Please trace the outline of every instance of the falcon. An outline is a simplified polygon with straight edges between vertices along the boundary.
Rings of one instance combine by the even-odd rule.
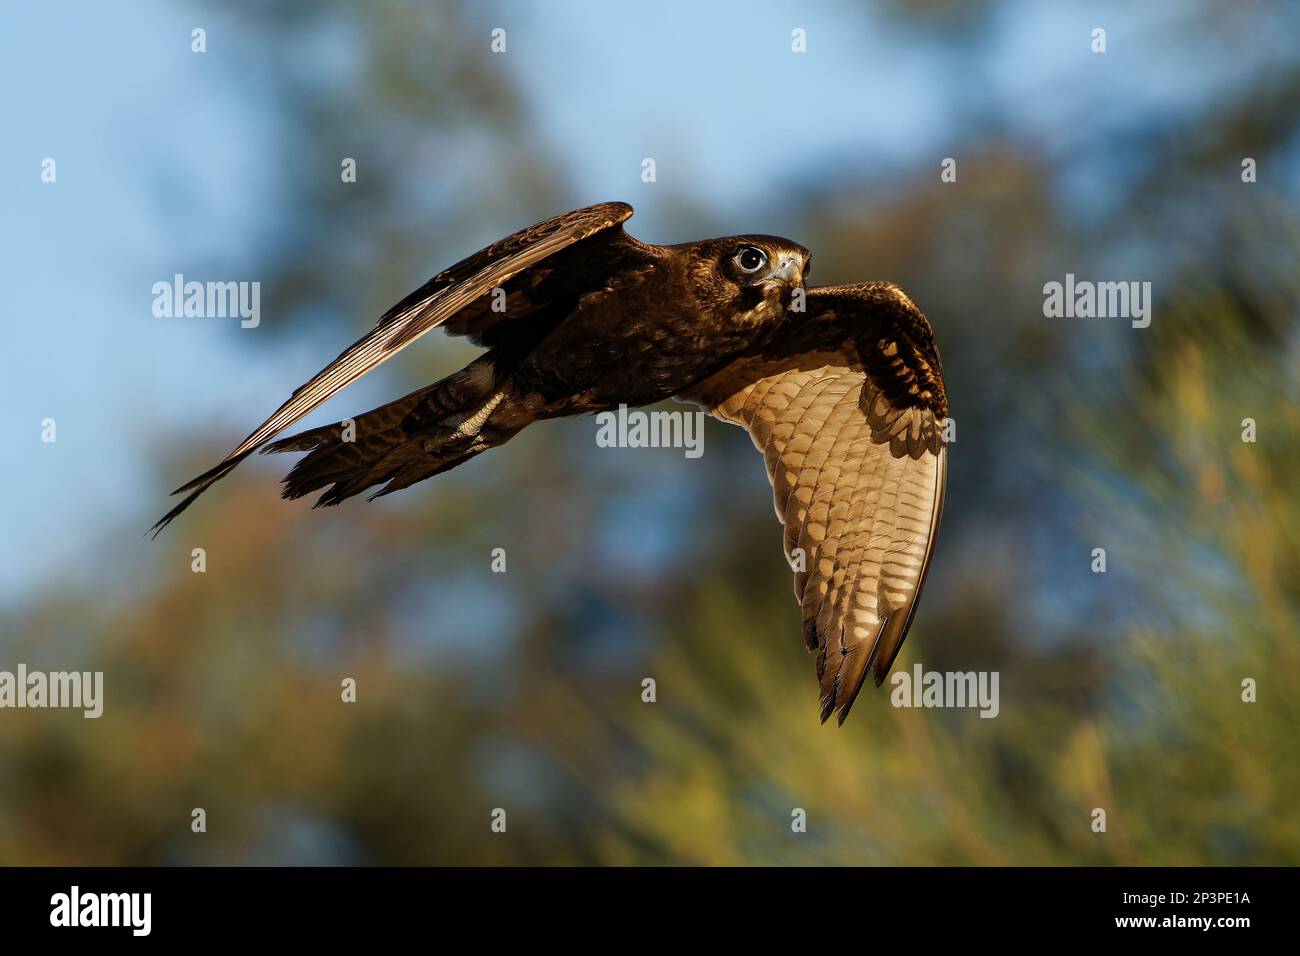
[[[910,627],[930,562],[945,493],[947,397],[930,323],[909,297],[890,282],[806,288],[810,251],[786,238],[756,234],[661,246],[639,242],[622,228],[633,209],[626,203],[604,203],[556,216],[500,240],[430,279],[383,315],[376,326],[301,387],[218,464],[176,491],[187,496],[153,527],[154,535],[253,452],[306,452],[284,479],[283,497],[292,499],[322,491],[316,505],[334,505],[370,488],[377,498],[441,473],[503,443],[534,421],[645,405],[671,398],[698,404],[716,418],[745,428],[763,455],[802,614],[802,637],[816,659],[823,723],[836,711],[841,725],[870,673],[878,687],[889,672]],[[358,417],[272,441],[282,430],[436,327],[486,350],[460,371]]]

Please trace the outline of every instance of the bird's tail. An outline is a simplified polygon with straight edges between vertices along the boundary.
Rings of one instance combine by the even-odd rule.
[[[481,359],[447,378],[352,419],[300,433],[267,445],[261,452],[309,451],[284,478],[283,498],[295,499],[327,487],[315,506],[335,505],[374,486],[385,486],[369,497],[377,498],[448,470],[513,436],[522,425],[502,425],[494,415],[509,398],[507,390],[496,385],[491,362]]]

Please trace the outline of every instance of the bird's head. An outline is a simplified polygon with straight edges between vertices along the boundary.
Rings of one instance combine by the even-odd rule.
[[[783,238],[765,235],[748,235],[708,241],[698,251],[700,268],[714,309],[746,325],[779,320],[790,305],[794,290],[802,286],[810,270],[810,254],[807,249]]]

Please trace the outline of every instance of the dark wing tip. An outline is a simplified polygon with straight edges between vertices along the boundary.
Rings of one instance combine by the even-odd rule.
[[[845,695],[841,695],[840,707],[837,719],[837,725],[842,726],[847,718],[853,705],[858,698],[866,679],[868,670],[864,667],[862,671],[857,677],[851,691]]]
[[[205,488],[199,488],[191,493],[183,500],[169,511],[145,533],[151,540],[156,539],[161,532],[202,493]]]
[[[862,647],[850,648],[838,661],[827,662],[825,658],[818,656],[818,674],[822,689],[820,719],[824,725],[838,709],[836,724],[842,727],[861,692],[870,671],[871,660]],[[834,674],[829,672],[833,666]]]
[[[229,474],[251,451],[232,456],[173,491],[172,495],[190,492],[186,497],[153,525],[145,534],[154,540],[168,524],[184,511],[205,491],[214,483]]]
[[[836,726],[843,726],[854,701],[857,696],[856,692],[845,702],[838,702],[834,694],[823,697],[821,701],[820,722],[825,725],[838,708],[836,718]]]
[[[181,494],[201,487],[205,488],[213,482],[221,477],[237,464],[238,460],[226,467],[232,459],[225,459],[214,467],[204,472],[172,491],[171,495]]]
[[[835,709],[835,702],[833,697],[823,697],[821,701],[820,722],[825,724]]]

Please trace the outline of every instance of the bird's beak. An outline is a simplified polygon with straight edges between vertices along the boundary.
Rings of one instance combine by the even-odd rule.
[[[782,256],[778,263],[777,267],[771,274],[771,279],[783,281],[793,287],[802,286],[802,260],[793,256]]]

